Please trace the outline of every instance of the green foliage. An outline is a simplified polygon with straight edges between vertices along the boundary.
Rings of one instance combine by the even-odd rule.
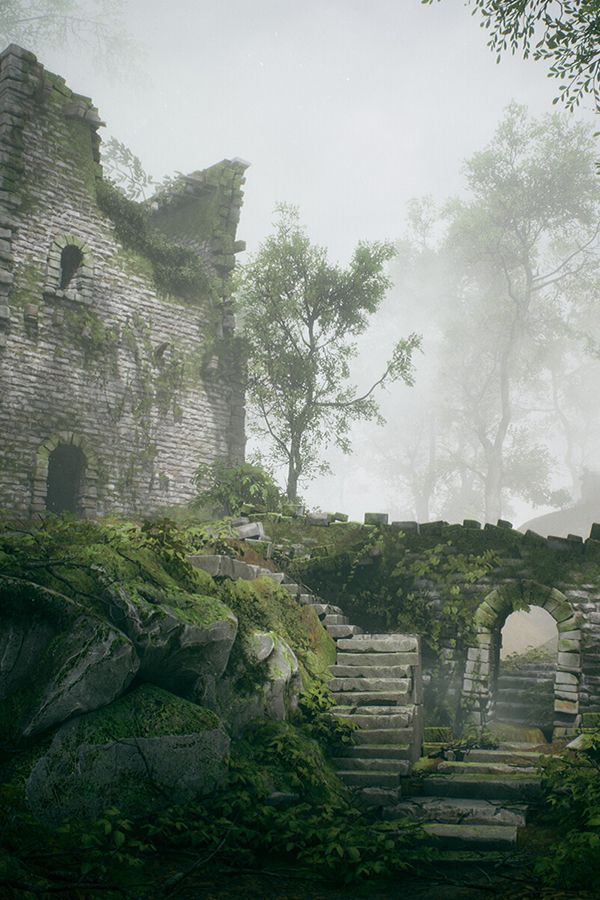
[[[597,878],[600,865],[600,732],[597,732],[588,749],[559,756],[542,758],[543,785],[545,806],[541,812],[541,822],[554,826],[560,836],[549,853],[536,862],[535,872],[548,886],[571,890],[581,889],[594,891],[597,887]]]
[[[320,876],[342,878],[347,882],[410,868],[409,858],[427,854],[414,849],[420,833],[419,827],[405,823],[369,823],[349,801],[346,791],[325,762],[317,744],[293,726],[281,722],[255,726],[237,748],[230,774],[229,785],[224,793],[183,817],[178,811],[179,830],[173,827],[171,813],[151,826],[148,837],[155,843],[166,838],[168,844],[213,848],[223,857],[235,854],[236,864],[256,865],[263,859],[275,859],[304,864]],[[281,808],[267,802],[272,789],[292,794],[290,806]],[[220,848],[226,834],[226,847]]]
[[[558,96],[554,101],[562,100],[572,111],[586,94],[592,93],[600,109],[600,54],[599,47],[600,25],[600,0],[561,0],[560,4],[549,0],[472,0],[475,7],[473,13],[480,11],[483,25],[490,33],[488,45],[497,55],[498,63],[502,53],[509,49],[513,54],[521,49],[524,57],[550,62],[549,76],[561,79]],[[435,0],[421,0],[425,4],[432,4]]]
[[[114,222],[116,235],[126,248],[136,251],[147,257],[152,265],[156,286],[159,291],[197,302],[212,295],[212,281],[206,265],[198,254],[188,248],[172,243],[158,233],[152,231],[150,224],[150,211],[148,207],[126,197],[115,185],[108,181],[99,181],[97,187],[97,198],[100,209]]]
[[[335,756],[342,750],[353,743],[353,733],[356,727],[349,721],[332,714],[331,710],[335,706],[335,702],[328,688],[323,683],[317,682],[303,693],[300,698],[298,712],[298,720],[306,732],[317,740],[328,755]]]
[[[102,163],[104,172],[108,179],[119,188],[129,200],[147,200],[146,193],[155,183],[153,179],[145,170],[139,157],[133,153],[129,147],[113,137],[102,143]]]
[[[39,891],[58,882],[67,890],[101,890],[109,896],[112,887],[118,884],[127,896],[130,883],[134,897],[166,896],[173,884],[170,865],[157,877],[156,861],[181,858],[188,862],[209,859],[238,868],[274,860],[312,870],[315,875],[348,883],[406,870],[419,860],[427,859],[428,851],[419,848],[420,826],[403,822],[369,822],[352,802],[344,786],[327,764],[319,745],[306,728],[284,723],[257,724],[234,747],[226,789],[201,803],[169,808],[159,814],[131,821],[115,809],[108,809],[95,823],[71,822],[52,832],[35,823],[13,790],[3,790],[0,799],[4,825],[0,837],[0,883],[33,884]],[[282,807],[268,798],[275,790],[290,798]]]
[[[198,503],[212,505],[220,514],[237,515],[246,507],[265,512],[279,512],[286,508],[285,499],[271,474],[259,465],[244,463],[232,466],[225,459],[219,459],[210,464],[199,464],[194,477],[196,485],[201,488],[198,497]]]
[[[421,345],[416,334],[398,342],[380,378],[362,395],[349,385],[350,361],[357,351],[352,339],[365,331],[370,317],[377,309],[389,285],[383,266],[394,254],[393,246],[383,243],[359,244],[347,270],[329,263],[324,249],[311,243],[293,207],[280,206],[274,234],[265,241],[254,258],[243,269],[238,280],[237,301],[243,315],[244,331],[250,361],[248,391],[255,413],[254,429],[268,445],[272,460],[287,467],[287,495],[290,500],[297,499],[298,479],[311,477],[324,469],[320,454],[322,447],[335,441],[346,453],[349,448],[348,432],[352,421],[380,418],[373,393],[377,387],[399,379],[412,383],[412,353]]]
[[[95,62],[103,65],[108,73],[114,75],[121,67],[121,63],[127,60],[129,73],[136,48],[124,25],[123,13],[124,5],[123,0],[93,0],[85,3],[80,0],[38,0],[34,3],[29,0],[3,0],[0,10],[0,43],[4,46],[12,42],[36,51],[47,47],[65,49],[73,45],[85,47],[87,53],[92,53]]]

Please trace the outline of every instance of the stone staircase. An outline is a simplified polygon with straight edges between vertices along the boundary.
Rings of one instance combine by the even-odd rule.
[[[411,635],[391,634],[362,634],[354,632],[351,637],[338,637],[336,665],[331,666],[332,677],[329,685],[336,703],[332,713],[357,726],[354,744],[347,747],[333,762],[341,779],[350,787],[360,791],[363,799],[373,805],[395,803],[399,796],[400,778],[408,774],[412,764],[420,755],[422,743],[422,709],[419,638]]]
[[[282,573],[222,556],[197,554],[188,558],[192,565],[202,568],[215,577],[240,578],[250,580],[263,576],[273,579],[299,603],[313,608],[321,622],[337,646],[336,664],[331,667],[332,676],[329,685],[336,703],[332,713],[353,722],[357,727],[354,745],[348,747],[333,761],[341,778],[348,786],[359,790],[366,801],[376,806],[398,802],[401,776],[407,775],[413,763],[420,757],[423,737],[422,712],[422,688],[420,639],[412,635],[382,634],[365,635],[359,627],[350,623],[340,607],[326,602]]]
[[[518,829],[526,824],[527,801],[539,793],[541,784],[537,766],[541,753],[526,744],[507,744],[496,750],[471,750],[463,761],[441,761],[434,773],[423,776],[418,793],[408,794],[398,803],[382,811],[385,819],[408,818],[421,823],[436,847],[443,851],[451,850],[474,851],[481,853],[516,850]]]
[[[499,721],[541,727],[551,725],[554,717],[553,709],[554,705],[553,687],[555,663],[550,659],[527,663],[523,663],[516,668],[501,670],[497,683],[493,719]]]

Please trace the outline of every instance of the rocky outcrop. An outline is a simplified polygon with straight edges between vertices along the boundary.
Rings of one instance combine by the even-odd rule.
[[[128,816],[159,809],[166,805],[190,803],[208,794],[224,783],[228,764],[229,739],[215,715],[209,711],[150,685],[144,685],[109,706],[65,724],[57,732],[47,753],[38,761],[27,780],[26,793],[30,807],[39,820],[51,824],[70,818],[98,818],[106,808],[115,807]]]
[[[215,597],[190,594],[171,598],[170,604],[157,602],[138,594],[135,598],[129,591],[122,587],[112,593],[113,600],[111,614],[113,621],[119,621],[123,630],[133,643],[140,660],[139,676],[144,680],[191,699],[204,700],[207,692],[224,673],[237,632],[238,624],[235,615]]]
[[[132,644],[124,634],[97,618],[83,615],[53,625],[48,618],[41,618],[32,624],[21,618],[11,618],[3,622],[0,631],[0,698],[2,702],[6,736],[16,740],[21,736],[31,737],[71,718],[109,704],[126,690],[139,668],[139,661]]]
[[[261,718],[283,721],[297,708],[302,686],[302,681],[297,658],[293,650],[281,637],[274,633],[254,632],[248,640],[247,653],[255,663],[261,664],[259,670],[261,677],[260,683],[254,684],[251,691],[240,689],[239,681],[232,677],[221,682],[218,691],[218,701],[221,708],[228,710],[228,719],[234,734],[240,733],[248,722]]]

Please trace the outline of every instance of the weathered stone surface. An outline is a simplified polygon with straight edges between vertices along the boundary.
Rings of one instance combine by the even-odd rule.
[[[29,737],[40,733],[74,716],[107,705],[127,689],[139,668],[139,660],[132,644],[125,635],[95,617],[80,615],[59,625],[42,618],[36,624],[13,618],[0,624],[0,700],[7,733]]]
[[[364,524],[369,525],[388,525],[388,514],[378,513],[364,513]]]
[[[237,619],[229,609],[214,598],[190,596],[182,601],[182,606],[151,603],[139,598],[133,599],[123,587],[113,591],[113,617],[132,641],[140,658],[139,676],[145,680],[178,694],[202,701],[206,690],[212,688],[225,670],[237,632]]]
[[[55,824],[65,818],[97,818],[107,807],[115,806],[128,815],[151,811],[177,803],[186,803],[210,793],[223,783],[227,771],[229,739],[213,714],[157,688],[143,686],[109,706],[63,725],[56,734],[48,751],[37,763],[28,778],[26,788],[27,800],[35,816],[46,824]]]
[[[258,684],[251,694],[241,695],[236,689],[236,681],[234,677],[223,679],[217,686],[217,700],[224,717],[228,720],[234,734],[240,734],[247,724],[255,719],[266,718],[282,721],[297,709],[302,683],[297,659],[293,651],[283,639],[274,633],[253,636],[252,641],[263,655],[261,662],[265,666],[262,684]],[[269,645],[271,650],[266,654]]]
[[[271,655],[275,647],[275,642],[272,634],[261,632],[256,632],[250,636],[248,651],[251,657],[257,662],[263,661]]]
[[[264,527],[261,522],[255,522],[239,526],[236,530],[240,538],[246,540],[251,539],[259,540],[264,538],[265,534]]]
[[[337,645],[340,651],[345,651],[353,653],[396,653],[417,652],[419,645],[418,638],[410,635],[378,634],[368,634],[364,635],[356,635],[352,638],[339,640]]]
[[[15,260],[14,273],[0,267],[0,285],[15,285],[7,297],[12,313],[5,351],[0,354],[0,432],[11,435],[0,451],[0,507],[27,517],[32,509],[32,488],[39,466],[38,450],[52,434],[75,428],[89,441],[90,452],[82,484],[85,497],[94,472],[103,471],[94,502],[86,505],[86,512],[149,514],[162,507],[190,501],[196,493],[192,477],[199,462],[211,463],[218,457],[242,461],[244,438],[243,359],[226,333],[218,355],[226,364],[206,373],[200,363],[208,340],[219,335],[221,322],[215,324],[210,289],[198,288],[196,297],[180,298],[172,292],[167,303],[154,282],[150,260],[123,248],[112,224],[96,203],[97,140],[98,116],[89,101],[79,99],[55,77],[48,77],[34,56],[29,63],[32,75],[18,75],[12,63],[19,48],[4,50],[0,70],[0,137],[10,168],[0,174],[0,197],[2,226],[10,226],[10,251]],[[176,239],[182,226],[189,230],[182,243],[193,245],[211,273],[219,266],[214,289],[226,298],[229,284],[222,277],[233,265],[233,255],[214,250],[209,235],[233,246],[242,198],[241,176],[247,165],[233,158],[204,171],[202,191],[211,198],[209,205],[194,192],[186,193],[185,227],[176,196],[163,213],[162,207],[150,212],[156,229]],[[87,256],[71,287],[60,290],[60,268],[48,264],[57,262],[56,242],[69,236],[84,245]],[[36,334],[24,320],[23,306],[39,302],[39,329]],[[44,479],[38,492],[34,485],[33,512],[44,510],[46,490]],[[27,81],[45,85],[43,103]],[[194,370],[194,377],[178,380],[181,368]],[[65,117],[64,106],[78,110],[76,120]],[[35,204],[35,216],[22,201],[23,193]]]

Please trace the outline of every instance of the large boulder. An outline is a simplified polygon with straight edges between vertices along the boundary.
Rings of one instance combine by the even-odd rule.
[[[11,613],[0,621],[0,722],[5,740],[17,741],[22,737],[32,737],[79,714],[94,710],[111,702],[125,691],[135,676],[139,666],[139,661],[131,641],[121,632],[108,623],[92,615],[78,615],[71,609],[60,618],[53,618],[50,608],[41,606],[31,620],[24,614]]]
[[[70,721],[58,730],[47,753],[37,761],[27,780],[26,795],[28,803],[36,818],[50,826],[66,819],[95,819],[106,809],[114,806],[127,815],[147,814],[172,805],[193,802],[211,793],[225,782],[227,771],[230,741],[214,713],[151,685],[143,685],[105,708]]]
[[[218,696],[223,713],[227,718],[234,733],[238,735],[250,721],[263,718],[284,721],[297,708],[302,685],[297,657],[291,647],[277,633],[255,631],[246,640],[246,657],[251,667],[248,671],[238,672],[236,676],[224,679],[219,686]],[[250,675],[249,686],[244,686],[244,680]]]
[[[215,597],[189,593],[173,594],[167,598],[158,594],[152,595],[147,587],[134,591],[119,587],[112,591],[111,618],[131,639],[140,658],[139,678],[187,698],[201,703],[213,696],[216,681],[224,674],[237,633],[237,619],[228,607]]]

